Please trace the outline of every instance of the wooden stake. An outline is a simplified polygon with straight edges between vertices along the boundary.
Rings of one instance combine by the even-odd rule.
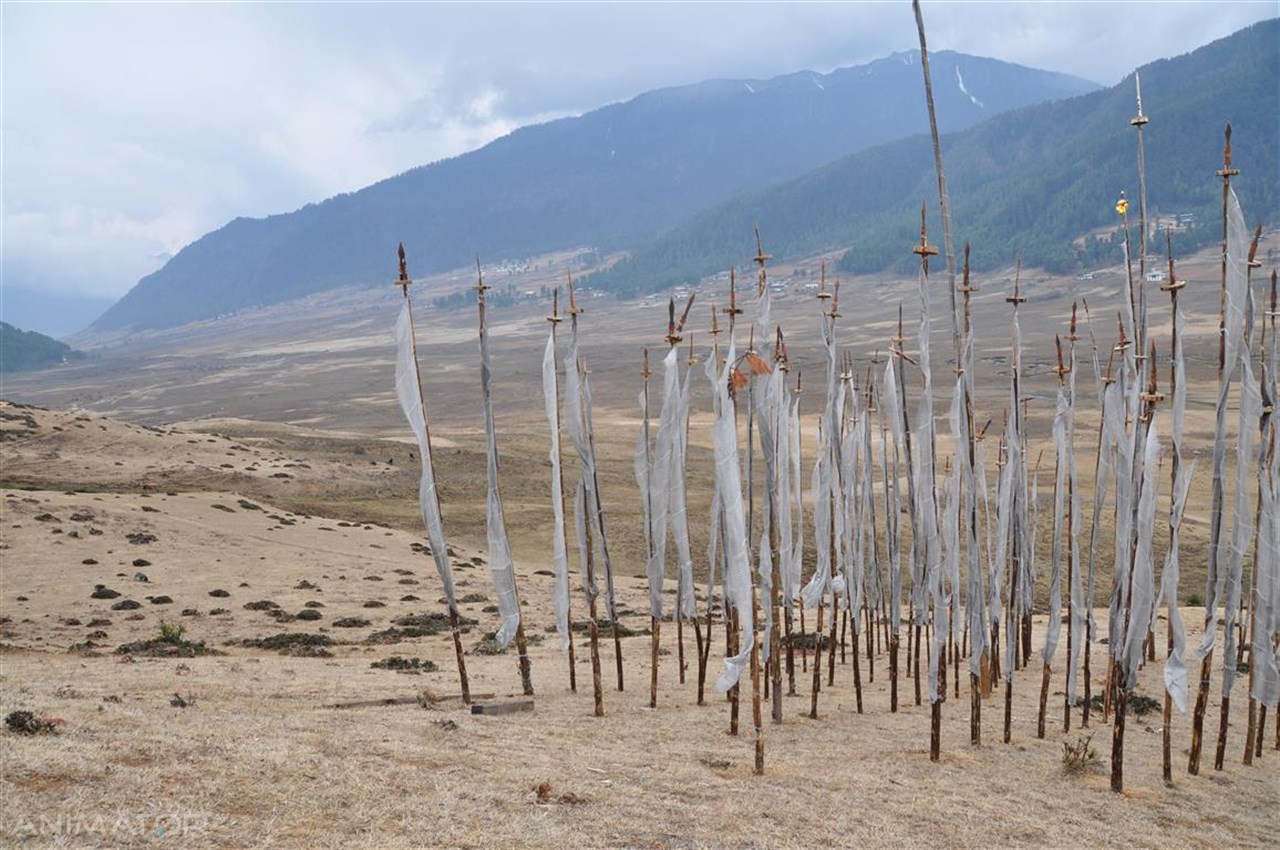
[[[823,635],[825,594],[820,598],[815,619],[813,677],[811,692],[811,698],[810,719],[814,720],[818,719],[818,696],[821,690],[821,663]]]
[[[752,649],[750,657],[752,681],[752,701],[753,723],[755,736],[754,743],[755,754],[754,767],[754,775],[763,775],[765,750],[762,713],[760,646],[760,629],[756,624],[760,622],[759,598],[758,589],[753,581],[752,594],[753,622]]]
[[[732,657],[737,655],[739,651],[739,615],[737,609],[730,607],[727,619],[729,648],[727,654]],[[730,702],[730,735],[736,736],[739,734],[740,684],[736,682],[729,691],[728,697]],[[728,605],[727,595],[724,603]]]
[[[416,330],[412,316],[412,302],[409,290],[411,280],[407,273],[406,257],[403,243],[399,243],[398,248],[399,275],[396,284],[401,286],[409,316],[410,337],[415,373],[415,383],[423,419],[425,440],[430,457],[424,462],[429,462],[433,480],[438,481],[434,464],[434,452],[431,452],[431,438],[416,342]],[[469,681],[466,668],[457,611],[453,605],[447,605],[460,683],[461,697],[464,704],[470,704]],[[439,492],[438,487],[432,490],[436,513],[440,514]]]
[[[1121,687],[1117,689],[1115,722],[1112,745],[1111,770],[1111,776],[1110,787],[1113,792],[1118,793],[1123,792],[1123,762],[1124,750],[1123,746],[1128,697],[1129,693],[1128,689]]]

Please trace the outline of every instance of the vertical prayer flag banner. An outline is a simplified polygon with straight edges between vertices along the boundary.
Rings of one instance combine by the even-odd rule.
[[[1231,539],[1222,532],[1218,518],[1223,506],[1224,492],[1225,440],[1227,400],[1232,380],[1239,363],[1245,328],[1245,314],[1248,295],[1247,259],[1248,239],[1242,211],[1233,190],[1228,190],[1226,262],[1226,285],[1224,294],[1223,357],[1220,376],[1213,457],[1213,491],[1211,541],[1208,556],[1205,605],[1206,628],[1204,637],[1196,652],[1197,659],[1204,659],[1214,648],[1220,623],[1218,609],[1223,596],[1229,593],[1228,583],[1232,572],[1230,554]]]
[[[553,507],[554,525],[552,530],[553,550],[553,572],[554,576],[552,593],[556,627],[559,634],[562,652],[567,650],[571,639],[569,616],[569,577],[565,528],[563,481],[560,446],[560,425],[555,356],[555,336],[553,330],[549,335],[544,351],[542,374],[545,411],[551,435],[551,446],[549,456],[551,464],[551,498]]]
[[[394,328],[397,351],[395,382],[397,398],[418,445],[421,468],[419,487],[419,505],[421,517],[428,534],[433,560],[442,581],[446,603],[451,611],[458,613],[455,588],[440,511],[421,389],[413,342],[413,323],[411,307],[406,297],[398,315]]]
[[[487,329],[481,320],[479,336],[483,408],[486,434],[486,478],[487,488],[486,511],[486,533],[489,552],[489,572],[497,596],[501,625],[494,637],[499,648],[505,648],[515,638],[520,625],[521,616],[511,553],[505,527],[503,508],[498,486],[498,455],[495,424],[492,406],[492,375]],[[481,309],[483,312],[483,291],[481,291]]]
[[[734,402],[729,393],[729,386],[736,356],[735,344],[731,339],[724,369],[719,371],[712,355],[707,360],[707,372],[714,394],[714,422],[713,431],[716,487],[722,513],[725,566],[724,582],[726,603],[732,607],[738,618],[740,638],[738,655],[724,659],[725,670],[714,685],[722,694],[737,684],[749,660],[754,640],[753,610],[751,596],[751,579],[738,450],[738,442]]]

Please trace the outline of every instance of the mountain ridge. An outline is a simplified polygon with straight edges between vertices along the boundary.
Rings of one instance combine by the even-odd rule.
[[[415,272],[460,267],[477,253],[487,258],[518,258],[588,243],[606,251],[638,245],[720,200],[806,172],[847,153],[920,131],[927,126],[915,61],[906,53],[822,75],[802,71],[761,81],[711,81],[650,92],[574,117],[521,128],[475,151],[410,170],[358,190],[263,219],[236,218],[187,246],[156,272],[144,278],[91,326],[95,331],[165,327],[354,283],[370,283],[393,273],[393,245],[403,240],[415,256]],[[935,68],[982,92],[980,99],[952,85],[939,88],[939,120],[948,128],[971,126],[992,113],[1097,85],[1065,75],[943,50],[931,59]]]
[[[1067,99],[1050,101],[997,115],[968,130],[943,135],[942,142],[956,239],[974,244],[974,270],[1001,267],[1020,255],[1028,264],[1059,272],[1119,261],[1117,244],[1089,236],[1079,251],[1071,243],[1089,230],[1117,226],[1112,206],[1122,189],[1136,202],[1136,144],[1129,120],[1136,112],[1132,73],[1115,86]],[[755,251],[753,229],[759,225],[768,250],[781,260],[843,250],[837,270],[857,274],[904,270],[912,261],[909,246],[918,240],[920,202],[926,203],[931,241],[942,242],[931,140],[920,134],[850,155],[792,180],[734,197],[693,217],[632,253],[628,260],[589,278],[591,286],[625,294],[656,291],[747,263]],[[1236,164],[1244,172],[1235,184],[1248,216],[1272,223],[1280,219],[1280,165],[1275,128],[1280,122],[1280,95],[1273,81],[1280,77],[1280,18],[1252,26],[1180,56],[1142,66],[1143,97],[1151,122],[1144,131],[1152,216],[1182,214],[1207,226],[1183,229],[1173,237],[1176,251],[1193,250],[1220,237],[1211,222],[1221,194],[1212,171],[1221,167],[1222,121],[1233,122]]]

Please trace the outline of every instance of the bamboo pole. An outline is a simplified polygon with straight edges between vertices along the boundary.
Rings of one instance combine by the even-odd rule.
[[[1101,516],[1105,499],[1105,486],[1100,486],[1099,481],[1103,470],[1104,430],[1106,403],[1104,388],[1113,382],[1112,372],[1115,350],[1110,351],[1105,376],[1101,370],[1096,335],[1094,334],[1092,318],[1086,299],[1082,299],[1090,334],[1091,354],[1096,391],[1099,402],[1099,415],[1098,438],[1094,474],[1094,497],[1087,569],[1086,606],[1086,626],[1083,651],[1082,728],[1088,728],[1092,704],[1091,652],[1094,636],[1094,621],[1092,608],[1095,597],[1097,546],[1100,534]]]
[[[679,684],[686,684],[687,663],[685,656],[684,631],[684,591],[683,582],[679,582],[677,589],[677,611],[676,615],[679,677]],[[689,592],[693,595],[692,605],[694,612],[693,619],[698,653],[701,654],[702,642],[696,610],[696,593],[695,586],[691,579]],[[684,416],[681,426],[683,430],[683,443],[684,449],[681,453],[682,463],[687,464],[687,453],[689,422],[689,410],[684,405]],[[689,337],[689,346],[685,369],[690,370],[698,363],[694,350],[692,331]],[[687,477],[682,467],[681,472],[681,486],[685,493],[685,502],[687,507]],[[691,296],[685,310],[686,317],[692,305],[693,297]],[[690,577],[692,580],[692,565],[690,565]],[[685,320],[681,320],[682,327]]]
[[[1242,594],[1240,617],[1240,634],[1238,650],[1237,665],[1242,664],[1246,641],[1254,639],[1257,626],[1257,591],[1262,499],[1262,476],[1267,474],[1268,447],[1267,434],[1273,410],[1272,405],[1266,404],[1264,384],[1263,389],[1264,402],[1263,415],[1259,423],[1259,457],[1257,499],[1254,522],[1254,543],[1251,564],[1251,577],[1248,598],[1249,618],[1247,622],[1244,617],[1244,598]],[[1252,764],[1255,738],[1257,733],[1256,722],[1257,702],[1253,695],[1256,661],[1251,651],[1248,681],[1248,704],[1246,742],[1243,763],[1247,766]],[[1258,225],[1251,244],[1247,260],[1248,288],[1252,293],[1252,274],[1254,269],[1262,266],[1255,258],[1263,226]],[[1262,321],[1259,349],[1259,359],[1264,361],[1266,350],[1266,336],[1267,326],[1265,315]],[[1265,382],[1265,372],[1260,380]],[[1225,746],[1225,741],[1221,741],[1220,747]]]
[[[896,433],[887,421],[887,410],[879,416],[881,436],[881,463],[884,480],[885,532],[887,555],[889,562],[889,588],[887,596],[889,609],[885,627],[889,630],[886,642],[889,655],[890,696],[891,713],[897,713],[899,702],[899,674],[901,590],[901,573],[899,529],[900,501],[898,485],[898,465],[900,448]],[[891,469],[888,447],[891,440],[893,447]]]
[[[785,601],[786,654],[788,684],[788,695],[793,696],[797,695],[796,686],[795,652],[793,627],[795,600],[788,597]],[[801,371],[797,370],[796,388],[794,392],[796,417],[799,417],[799,404],[803,391]],[[802,526],[804,521],[802,494],[800,496],[794,508],[797,525]],[[803,602],[799,605],[800,623],[800,633],[804,633]],[[797,494],[803,493],[803,482],[797,481],[795,485]],[[807,656],[802,653],[802,672],[807,671]],[[798,427],[795,436],[798,440],[802,437],[803,429]],[[797,445],[796,451],[797,457],[802,457],[802,445]]]
[[[753,455],[750,428],[752,421],[749,414],[748,425],[747,456],[748,498],[746,509],[747,548],[750,553],[751,528],[753,523],[752,510],[752,474],[751,459]],[[737,306],[736,293],[736,270],[730,267],[730,297],[729,306],[723,309],[729,319],[730,349],[733,350],[733,340],[737,319],[744,311]],[[731,734],[738,735],[740,704],[740,684],[736,682],[730,692],[731,708]],[[732,648],[728,655],[737,655],[740,650],[740,612],[733,609],[733,622],[731,630]],[[736,388],[731,384],[730,393],[734,407],[733,414],[736,423],[737,410],[736,403]],[[758,663],[754,651],[758,646],[753,637],[753,666]],[[754,614],[754,598],[755,590],[753,581],[753,636],[755,619]],[[730,604],[727,592],[725,598],[726,605]]]
[[[1253,327],[1255,321],[1252,290],[1252,269],[1260,265],[1254,262],[1258,239],[1261,235],[1261,226],[1259,226],[1246,262],[1246,292],[1245,325],[1241,349],[1241,358],[1251,358]],[[1223,769],[1225,757],[1226,740],[1229,726],[1229,712],[1230,700],[1227,682],[1224,676],[1220,713],[1220,720],[1214,764],[1215,771]],[[1243,653],[1243,634],[1246,620],[1239,614],[1243,611],[1243,594],[1240,594],[1239,608],[1234,612],[1238,631],[1239,653],[1236,661],[1238,665]],[[1243,440],[1244,430],[1251,425],[1242,418],[1238,430],[1238,439]],[[1239,482],[1246,473],[1243,463],[1237,463],[1236,475]],[[1239,504],[1238,497],[1232,509],[1237,516],[1248,506]],[[1229,622],[1224,624],[1224,636],[1229,638],[1232,626]],[[1242,577],[1233,576],[1229,581],[1229,585],[1242,581]],[[1229,639],[1224,647],[1224,667],[1226,663],[1225,655],[1230,651]],[[1260,424],[1264,429],[1269,413],[1261,417]],[[1228,609],[1232,604],[1229,593],[1223,609]],[[1266,456],[1264,447],[1259,462],[1264,464]],[[1238,485],[1237,495],[1243,495],[1243,487]],[[1242,391],[1246,375],[1242,372],[1241,379]],[[1254,561],[1257,553],[1255,538]],[[1255,521],[1255,535],[1257,526]]]
[[[876,522],[874,487],[874,463],[872,429],[872,418],[878,411],[875,402],[874,368],[880,362],[878,356],[873,356],[866,373],[864,446],[863,483],[865,490],[864,498],[868,515],[865,520],[871,547],[872,561],[875,571],[878,601],[883,611],[886,593]],[[876,646],[879,636],[878,621],[885,618],[877,616],[874,602],[867,605],[867,645],[868,683],[874,683]]]
[[[1074,430],[1076,346],[1079,337],[1077,333],[1077,308],[1073,302],[1068,338],[1069,350],[1067,369],[1070,376],[1068,403],[1070,414],[1066,437],[1069,464],[1067,476],[1066,525],[1067,551],[1067,567],[1066,584],[1071,601],[1067,621],[1067,643],[1066,647],[1067,669],[1066,678],[1069,682],[1074,669],[1074,650],[1077,638],[1075,633],[1076,603],[1074,588],[1078,566],[1075,562],[1075,495],[1076,475]],[[1070,732],[1072,704],[1068,688],[1064,687],[1063,720],[1063,733]]]
[[[599,633],[597,596],[593,591],[589,596],[589,639],[593,689],[594,717],[604,717],[602,677],[602,668],[599,647]],[[584,523],[585,539],[587,558],[586,568],[589,588],[595,589],[594,568],[594,550],[592,536],[592,525],[589,520]],[[586,495],[584,491],[581,496],[585,509]]]
[[[909,360],[902,347],[904,343],[902,309],[899,304],[898,333],[893,340],[902,425],[908,496],[908,505],[913,537],[913,586],[911,610],[911,623],[908,628],[908,675],[914,675],[914,693],[916,706],[922,705],[922,694],[919,662],[921,649],[922,615],[916,608],[915,581],[922,581],[924,569],[920,562],[923,546],[919,536],[919,523],[917,513],[917,496],[915,482],[911,426],[906,397],[904,360]]]
[[[602,678],[602,667],[599,649],[599,618],[592,516],[594,511],[584,464],[580,479],[576,498],[583,516],[581,550],[585,557],[582,567],[586,577],[586,594],[588,602],[588,630],[593,692],[593,712],[596,717],[604,717]],[[571,324],[571,347],[572,365],[566,363],[566,369],[573,367],[577,386],[581,386],[585,374],[585,361],[577,355],[578,317],[583,311],[577,304],[571,274],[566,274],[566,284],[569,303],[568,312]],[[577,408],[571,413],[585,430],[589,428],[590,420],[584,395],[580,390]],[[587,453],[591,451],[591,440],[584,439]],[[582,456],[579,463],[586,464]],[[590,485],[596,486],[593,477]]]
[[[495,427],[491,396],[491,373],[489,365],[485,294],[491,287],[484,283],[480,263],[477,255],[477,281],[475,288],[477,293],[478,325],[481,354],[481,381],[485,423],[494,474],[489,483],[492,492],[491,497],[498,505],[498,516],[492,520],[501,527],[503,522],[500,495],[497,490],[496,470],[497,464]],[[520,608],[518,590],[514,584],[514,568],[508,563],[506,567],[512,569],[512,587],[519,618],[515,638],[519,671],[524,695],[533,695],[534,691],[531,676],[531,667],[524,628],[524,616]],[[505,536],[505,528],[500,531]]]
[[[715,564],[709,559],[708,564],[708,596],[706,600],[706,635],[704,643],[699,629],[697,633],[700,647],[697,693],[697,705],[705,705],[705,685],[713,634],[713,601]],[[712,358],[716,368],[720,366],[719,336],[721,332],[718,323],[718,311],[713,303],[711,309],[711,327],[709,332],[712,337]],[[720,553],[722,564],[722,576],[725,568],[723,542],[725,534],[722,512],[712,520],[719,526],[713,530],[713,534],[718,533],[718,538],[721,542]],[[727,596],[722,595],[722,616],[728,621]],[[697,630],[697,623],[695,618],[695,627]]]
[[[771,562],[770,567],[771,583],[769,604],[771,609],[773,626],[770,631],[770,672],[772,683],[772,702],[771,709],[772,721],[776,724],[783,723],[782,684],[782,650],[781,629],[782,625],[781,598],[782,583],[779,545],[779,531],[777,522],[778,478],[776,472],[779,463],[790,463],[789,457],[779,457],[777,450],[780,429],[789,428],[784,382],[783,412],[781,421],[775,421],[773,430],[774,480],[768,488],[767,497],[770,501],[768,534],[769,534]],[[774,351],[774,367],[784,372],[788,371],[786,349],[781,327],[778,326]],[[789,493],[781,493],[782,499],[789,499]],[[782,378],[785,383],[785,373]]]
[[[752,704],[754,735],[754,775],[763,775],[765,762],[765,745],[763,728],[761,684],[762,680],[760,657],[760,645],[759,612],[759,597],[758,588],[753,580],[752,585],[752,607],[753,611],[752,648],[750,659],[752,680]]]
[[[653,466],[649,401],[649,380],[651,376],[648,349],[644,347],[642,371],[643,386],[642,397],[643,401],[642,424],[646,470],[645,490],[646,514],[645,540],[646,544],[646,556],[651,562],[655,555],[656,547],[665,545],[666,540],[655,540],[651,480]],[[657,695],[661,621],[657,614],[651,612],[651,643],[650,708],[657,708]],[[670,301],[670,310],[674,314],[674,301]]]
[[[1041,739],[1045,738],[1047,708],[1051,675],[1051,660],[1046,653],[1042,663],[1042,677],[1037,722],[1037,738]],[[1060,394],[1066,389],[1066,377],[1070,371],[1063,361],[1061,338],[1055,335],[1057,363],[1053,370],[1057,377]],[[1055,506],[1059,504],[1059,483],[1066,472],[1063,468],[1062,457],[1055,457],[1054,495],[1053,502]],[[1068,643],[1067,647],[1068,667],[1070,663],[1070,615],[1068,621]],[[1050,618],[1059,617],[1062,612],[1051,607],[1047,614]],[[1068,551],[1070,548],[1070,527],[1067,531]],[[1067,724],[1069,724],[1069,703],[1066,709]],[[1068,589],[1070,586],[1070,569],[1068,565]],[[1058,527],[1059,518],[1055,517],[1055,528]],[[1060,553],[1060,546],[1055,539],[1054,543]],[[1074,332],[1074,316],[1071,328]]]
[[[1010,471],[1011,507],[1009,528],[1010,556],[1008,563],[1009,579],[1009,596],[1006,627],[1010,651],[1006,660],[1003,743],[1011,743],[1012,698],[1014,673],[1020,666],[1019,645],[1017,633],[1019,622],[1019,583],[1022,560],[1028,556],[1023,549],[1023,532],[1026,522],[1026,489],[1025,452],[1021,425],[1022,413],[1019,407],[1021,396],[1021,336],[1017,323],[1019,306],[1027,300],[1020,292],[1020,258],[1016,266],[1013,294],[1005,299],[1012,307],[1014,324],[1011,381],[1011,414],[1012,432],[1008,437]]]
[[[434,454],[431,450],[431,439],[420,366],[418,359],[415,325],[412,316],[412,300],[409,290],[411,280],[408,275],[404,246],[402,242],[398,246],[398,260],[399,270],[397,284],[401,287],[409,317],[410,337],[414,366],[417,395],[423,419],[425,439],[429,456],[423,459],[424,464],[429,462],[433,481],[437,481],[434,463]],[[454,644],[456,663],[460,680],[461,698],[464,705],[469,705],[471,700],[469,682],[462,645],[459,619],[455,604],[447,604],[451,634]],[[431,493],[437,515],[441,512],[438,486]]]
[[[957,447],[957,456],[963,463],[961,474],[963,493],[956,493],[957,522],[964,531],[967,570],[982,573],[977,537],[977,487],[975,477],[975,453],[972,401],[973,381],[971,356],[972,346],[970,315],[970,288],[968,278],[968,245],[965,246],[965,272],[963,289],[957,286],[955,254],[949,201],[934,100],[923,16],[919,0],[912,0],[921,54],[921,63],[928,111],[943,232],[954,352],[962,400],[964,447]],[[955,623],[960,588],[954,588],[949,603],[950,613],[949,622]],[[959,696],[959,655],[952,646],[956,695]],[[964,292],[964,320],[963,335],[957,301],[957,292]],[[966,502],[969,508],[969,522],[963,522]],[[977,687],[977,674],[971,674],[971,687]],[[971,716],[971,726],[979,722]],[[971,710],[980,713],[980,707]]]
[[[556,333],[559,323],[563,320],[558,311],[558,302],[559,286],[553,290],[552,313],[545,319],[549,322],[554,358],[556,366],[553,372],[554,389],[557,408],[560,404],[559,363],[558,352],[556,348]],[[575,648],[572,638],[572,620],[571,593],[566,600],[566,615],[570,628],[567,655],[570,689],[571,693],[577,693]],[[565,493],[562,461],[557,469],[560,492],[562,501]],[[551,436],[556,445],[557,454],[564,457],[560,447],[561,437],[559,427]],[[568,537],[568,511],[562,511],[564,519],[564,535]],[[557,427],[560,421],[557,415]]]
[[[1137,344],[1137,351],[1141,353],[1147,351],[1147,315],[1145,289],[1146,252],[1147,227],[1148,223],[1146,182],[1145,177],[1144,128],[1150,119],[1143,114],[1140,70],[1135,75],[1135,87],[1137,115],[1128,122],[1136,129],[1137,143],[1137,165],[1139,185],[1139,298],[1138,320],[1136,336]]]
[[[781,570],[777,521],[777,469],[779,463],[789,463],[789,458],[779,458],[777,452],[779,429],[790,427],[785,417],[782,422],[775,421],[771,430],[772,446],[762,444],[766,433],[761,427],[762,451],[771,453],[773,465],[766,463],[766,488],[765,497],[768,516],[767,532],[770,546],[770,588],[768,602],[771,620],[768,674],[765,690],[772,693],[771,717],[775,725],[783,722],[782,692],[781,688],[782,666],[780,629],[782,619],[780,610]],[[757,244],[757,253],[753,259],[757,267],[757,300],[767,296],[767,263],[773,256],[764,252],[758,225],[754,230]],[[788,371],[785,343],[780,325],[776,331],[773,359],[775,369]],[[762,333],[767,333],[768,327],[761,327]],[[789,498],[789,494],[783,494],[783,498]],[[748,451],[752,450],[748,440]],[[761,753],[761,771],[763,766]]]
[[[1217,412],[1210,522],[1209,565],[1207,582],[1205,630],[1217,627],[1208,606],[1213,593],[1219,570],[1218,553],[1222,530],[1224,493],[1221,444],[1225,441],[1226,404],[1220,402]],[[1227,123],[1224,132],[1223,168],[1216,173],[1222,180],[1222,237],[1218,374],[1220,398],[1225,397],[1223,384],[1227,376],[1225,357],[1226,328],[1227,216],[1231,177],[1239,174],[1239,170],[1231,167],[1231,125]],[[1199,687],[1193,717],[1192,737],[1187,770],[1192,775],[1198,775],[1203,741],[1204,718],[1207,707],[1212,669],[1213,651],[1211,647],[1202,660]]]
[[[624,689],[624,669],[612,565],[605,525],[605,516],[600,488],[598,463],[592,465],[592,485],[588,490],[593,502],[589,509],[594,515],[599,538],[600,554],[605,574],[607,610],[610,616],[616,675],[616,689],[621,693]],[[595,456],[593,412],[591,404],[586,404],[584,412],[585,436],[591,455]],[[580,368],[584,387],[589,384],[589,371],[583,358]],[[575,297],[570,289],[571,301]],[[582,309],[576,309],[576,313],[581,313]]]
[[[1186,283],[1176,279],[1171,244],[1171,235],[1166,232],[1169,271],[1167,283],[1161,287],[1170,294],[1172,322],[1170,385],[1170,394],[1175,400],[1174,418],[1179,417],[1180,411],[1178,404],[1178,374],[1181,362],[1181,341],[1179,332],[1180,320],[1179,293]],[[1166,687],[1163,699],[1162,726],[1162,779],[1166,785],[1172,785],[1172,723],[1173,703],[1172,696]],[[1171,465],[1171,510],[1177,499],[1177,483],[1181,468],[1181,448],[1180,435],[1175,428],[1173,435],[1174,441]],[[1173,623],[1171,619],[1168,623],[1166,647],[1168,655],[1172,655],[1175,645]],[[1177,537],[1171,528],[1171,546],[1176,545]],[[1175,597],[1169,600],[1170,606],[1178,606],[1175,587]]]
[[[739,614],[736,607],[729,607],[726,622],[728,629],[727,638],[728,646],[727,655],[736,656],[740,648],[739,643]],[[739,735],[740,691],[740,682],[735,682],[728,692],[728,697],[730,704],[730,735],[735,736]],[[727,605],[728,596],[726,592],[725,597]]]

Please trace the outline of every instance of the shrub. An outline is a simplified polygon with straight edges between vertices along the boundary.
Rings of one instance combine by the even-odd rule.
[[[435,672],[438,668],[435,662],[428,659],[422,659],[417,657],[407,658],[396,656],[392,656],[386,659],[372,662],[370,666],[374,669],[381,669],[410,674],[419,674],[423,672]]]
[[[5,719],[6,727],[15,734],[33,735],[42,734],[53,734],[57,732],[57,727],[61,721],[39,717],[29,711],[21,710],[16,710],[7,715]]]
[[[1093,732],[1086,735],[1079,735],[1074,742],[1063,741],[1063,761],[1064,769],[1069,773],[1078,773],[1098,765],[1098,755],[1096,750],[1091,747]]]

